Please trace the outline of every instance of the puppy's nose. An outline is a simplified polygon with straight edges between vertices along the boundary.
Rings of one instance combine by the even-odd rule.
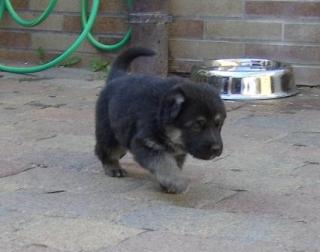
[[[216,153],[217,156],[220,156],[222,153],[223,148],[222,145],[217,144],[213,144],[215,145],[212,145],[210,149],[211,149],[211,151]]]

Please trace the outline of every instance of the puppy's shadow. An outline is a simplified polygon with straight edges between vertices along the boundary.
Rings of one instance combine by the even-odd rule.
[[[122,161],[121,164],[122,167],[127,171],[128,175],[129,178],[142,179],[152,179],[152,175],[146,170],[141,167],[136,163],[133,161]]]
[[[236,190],[230,189],[225,188],[220,185],[213,183],[207,183],[198,178],[191,177],[192,181],[191,180],[190,186],[187,192],[180,194],[169,194],[161,191],[160,187],[158,183],[150,173],[142,168],[138,164],[129,161],[125,161],[121,163],[123,167],[128,173],[128,177],[132,179],[142,180],[143,184],[133,191],[129,192],[130,196],[137,197],[143,197],[144,199],[181,207],[189,208],[206,209],[210,209],[214,208],[216,204],[223,200],[227,198],[231,198],[238,193]]]

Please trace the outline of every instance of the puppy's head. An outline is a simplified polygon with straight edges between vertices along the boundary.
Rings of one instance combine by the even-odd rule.
[[[200,159],[209,160],[222,154],[223,146],[221,135],[221,128],[226,117],[226,113],[224,105],[217,90],[207,84],[196,84],[186,80],[181,80],[177,85],[173,87],[162,101],[161,110],[161,119],[163,124],[167,130],[167,136],[173,143],[181,146],[190,154],[195,157]]]

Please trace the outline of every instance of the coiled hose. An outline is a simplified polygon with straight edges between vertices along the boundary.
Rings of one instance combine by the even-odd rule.
[[[54,59],[47,63],[41,65],[28,67],[19,67],[0,65],[0,71],[24,74],[37,72],[42,71],[48,69],[57,65],[63,61],[68,57],[75,51],[76,51],[83,41],[84,39],[88,38],[91,43],[98,48],[102,50],[113,51],[117,50],[124,46],[130,39],[132,30],[130,28],[125,36],[118,43],[111,45],[106,45],[101,43],[94,39],[90,32],[95,22],[98,12],[100,4],[100,0],[93,0],[91,11],[89,17],[87,17],[88,7],[88,0],[81,0],[81,7],[82,18],[83,30],[79,36],[67,50],[63,53]],[[20,17],[15,11],[11,4],[10,0],[0,0],[0,21],[3,16],[5,9],[9,11],[10,16],[19,24],[26,27],[31,27],[39,24],[44,21],[53,10],[56,6],[57,0],[51,0],[51,1],[45,11],[38,17],[32,20],[26,20]],[[128,6],[131,8],[133,0],[128,0]]]
[[[22,18],[17,14],[12,5],[10,1],[11,0],[2,0],[6,3],[4,3],[6,9],[7,9],[11,16],[15,21],[16,22],[22,26],[27,27],[32,27],[37,25],[43,22],[49,15],[54,9],[57,3],[57,0],[51,0],[46,10],[38,17],[32,20],[26,20]]]

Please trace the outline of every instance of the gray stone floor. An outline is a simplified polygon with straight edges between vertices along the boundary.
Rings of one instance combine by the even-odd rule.
[[[77,70],[56,69],[40,74],[24,76],[0,73],[0,252],[58,252],[163,251],[185,252],[202,251],[250,252],[263,251],[317,252],[320,247],[320,89],[302,88],[298,96],[285,99],[254,102],[227,102],[228,116],[223,132],[225,147],[224,156],[212,161],[201,161],[189,158],[184,171],[192,180],[190,191],[182,195],[169,195],[161,193],[151,177],[134,163],[130,154],[123,159],[123,165],[129,172],[129,178],[118,179],[106,177],[93,153],[94,139],[94,106],[97,96],[104,82],[89,72]]]

